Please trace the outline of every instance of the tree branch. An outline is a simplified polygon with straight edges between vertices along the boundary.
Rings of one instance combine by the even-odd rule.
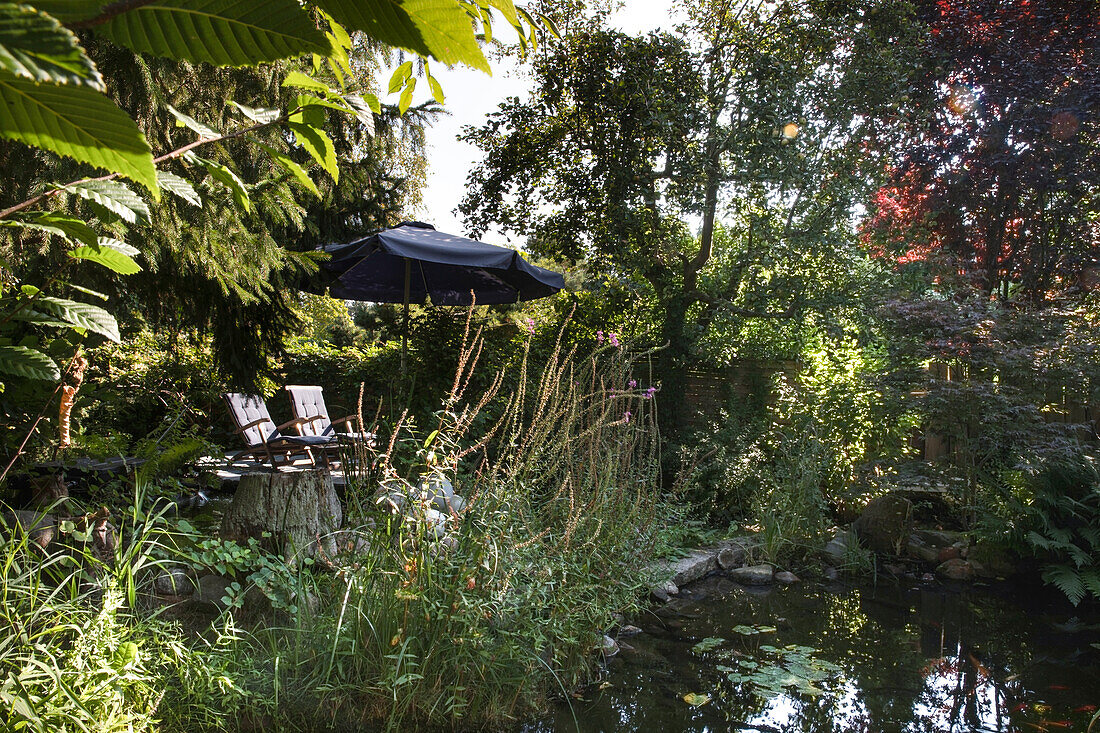
[[[692,298],[696,301],[704,303],[711,307],[736,315],[749,318],[774,319],[785,319],[794,317],[798,312],[798,307],[796,303],[792,303],[782,311],[775,312],[769,311],[761,311],[743,308],[733,305],[730,301],[711,296],[704,292],[696,290],[686,293],[687,297]]]
[[[153,159],[154,164],[179,157],[189,151],[206,144],[226,141],[244,136],[273,125],[286,121],[289,117],[300,109],[299,107],[269,122],[256,124],[239,130],[212,138],[202,138]],[[49,198],[64,192],[65,188],[81,183],[111,180],[121,177],[119,173],[114,173],[94,178],[84,178],[73,181],[61,187],[46,191],[11,207],[0,211],[0,219],[4,219],[18,212]]]

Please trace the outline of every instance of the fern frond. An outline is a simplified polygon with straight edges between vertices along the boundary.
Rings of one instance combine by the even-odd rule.
[[[1076,569],[1068,565],[1050,565],[1043,569],[1041,576],[1044,582],[1053,585],[1063,592],[1074,606],[1078,605],[1087,595],[1086,587],[1082,579],[1082,574]]]
[[[1089,568],[1081,571],[1081,581],[1095,600],[1100,600],[1100,568]]]
[[[1025,537],[1028,543],[1033,547],[1045,550],[1050,550],[1055,544],[1035,531],[1028,531]]]

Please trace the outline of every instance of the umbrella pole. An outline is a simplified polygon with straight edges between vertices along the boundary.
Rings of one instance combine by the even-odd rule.
[[[409,328],[409,311],[410,291],[411,269],[411,260],[405,257],[405,274],[404,289],[403,312],[402,351],[401,353],[400,368],[403,377],[407,371],[406,359],[407,361],[407,339]]]

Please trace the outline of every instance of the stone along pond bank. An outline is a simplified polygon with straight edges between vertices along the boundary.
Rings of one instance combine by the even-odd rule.
[[[913,519],[913,504],[906,497],[887,495],[871,501],[852,526],[838,529],[820,550],[820,568],[810,568],[811,575],[819,574],[828,580],[836,580],[840,574],[838,568],[846,567],[896,578],[906,578],[928,582],[933,580],[960,581],[1007,579],[1017,574],[1022,567],[1003,551],[971,540],[964,532],[917,527]],[[801,581],[797,575],[788,571],[777,571],[774,565],[752,561],[760,554],[761,541],[756,536],[746,535],[691,550],[683,557],[658,562],[650,570],[656,581],[649,592],[655,601],[664,603],[686,591],[690,596],[692,584],[710,576],[723,576],[743,586],[790,585]],[[859,565],[856,559],[873,557],[876,562]]]

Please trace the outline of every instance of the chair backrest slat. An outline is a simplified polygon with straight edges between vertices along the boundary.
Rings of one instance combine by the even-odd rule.
[[[320,418],[301,425],[302,432],[306,435],[331,435],[333,431],[328,411],[324,401],[323,390],[320,386],[302,385],[287,385],[285,388],[290,402],[292,413],[295,418],[309,419],[320,416]]]
[[[261,418],[267,419],[264,423],[249,428],[241,433],[242,438],[249,447],[258,446],[278,435],[275,424],[271,419],[264,400],[259,396],[240,393],[226,393],[224,396],[237,429]]]

